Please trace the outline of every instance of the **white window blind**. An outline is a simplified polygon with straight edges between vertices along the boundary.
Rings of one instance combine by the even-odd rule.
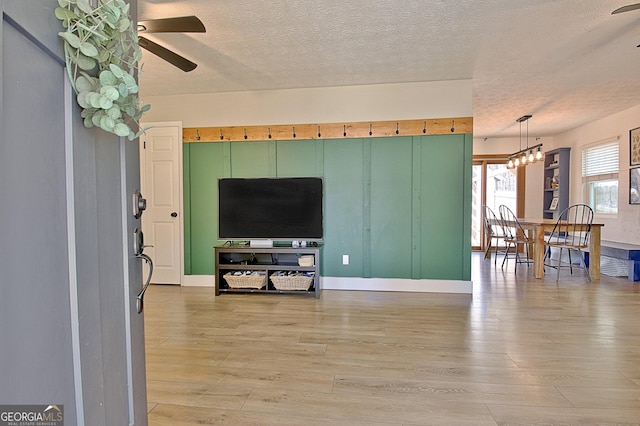
[[[618,179],[619,163],[619,144],[617,139],[600,143],[585,147],[582,152],[582,173],[583,187],[585,199],[592,208],[596,214],[604,214],[608,215],[617,214],[618,208],[618,191],[619,183]]]
[[[582,171],[583,181],[587,181],[617,178],[619,169],[619,145],[617,140],[615,140],[593,146],[584,148],[582,152]]]

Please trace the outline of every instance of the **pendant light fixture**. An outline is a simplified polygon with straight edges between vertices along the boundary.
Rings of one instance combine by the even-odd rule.
[[[519,150],[508,157],[507,168],[511,169],[517,167],[526,165],[543,159],[544,156],[541,150],[542,146],[542,143],[529,147],[528,140],[528,121],[533,115],[524,115],[516,120],[520,126]],[[526,122],[526,148],[522,148],[522,122]]]

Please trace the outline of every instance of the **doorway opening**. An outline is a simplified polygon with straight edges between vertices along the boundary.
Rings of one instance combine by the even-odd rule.
[[[471,237],[472,249],[484,251],[487,244],[483,225],[482,206],[487,205],[497,214],[500,204],[506,205],[515,212],[518,217],[522,217],[524,213],[525,177],[524,168],[509,169],[506,167],[507,155],[497,155],[485,156],[474,156],[472,168],[472,233]]]

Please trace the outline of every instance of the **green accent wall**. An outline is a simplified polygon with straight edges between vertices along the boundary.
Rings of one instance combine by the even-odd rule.
[[[346,141],[342,140],[325,140],[324,153],[324,211],[325,229],[324,248],[322,252],[321,274],[325,276],[358,277],[363,277],[365,260],[363,243],[365,238],[364,215],[367,210],[364,205],[365,201],[365,188],[363,156],[365,142],[361,139],[351,139]],[[350,254],[350,265],[342,265],[342,254]]]
[[[324,178],[324,222],[325,232],[321,274],[325,276],[422,279],[471,280],[471,190],[472,134],[431,136],[285,141],[192,143],[184,145],[185,255],[185,274],[214,274],[213,247],[224,242],[217,240],[217,180],[222,177],[270,177],[319,176]],[[345,253],[350,259],[349,265],[342,265],[342,257]]]
[[[413,197],[412,185],[413,181],[412,168],[406,166],[412,164],[413,142],[411,137],[392,137],[371,140],[371,162],[370,173],[367,177],[370,190],[370,206],[369,249],[370,275],[374,277],[389,278],[411,278],[413,235],[412,223]]]
[[[218,192],[217,183],[218,179],[225,176],[225,170],[228,170],[228,146],[224,143],[199,143],[195,144],[185,144],[185,151],[183,156],[184,166],[184,174],[189,177],[185,181],[184,195],[185,211],[184,221],[185,225],[185,275],[189,270],[192,275],[213,275],[213,246],[222,243],[217,240],[217,225],[218,215],[217,204]]]

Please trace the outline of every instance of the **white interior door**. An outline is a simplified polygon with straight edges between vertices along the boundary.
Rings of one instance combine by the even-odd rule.
[[[144,236],[144,244],[148,246],[145,251],[153,260],[154,269],[151,282],[157,284],[180,284],[183,269],[182,206],[181,176],[182,170],[182,124],[178,122],[160,122],[156,123],[144,123],[144,127],[151,126],[141,138],[141,160],[142,194],[147,201],[147,208],[142,217],[142,225]],[[146,276],[147,270],[142,275]]]

